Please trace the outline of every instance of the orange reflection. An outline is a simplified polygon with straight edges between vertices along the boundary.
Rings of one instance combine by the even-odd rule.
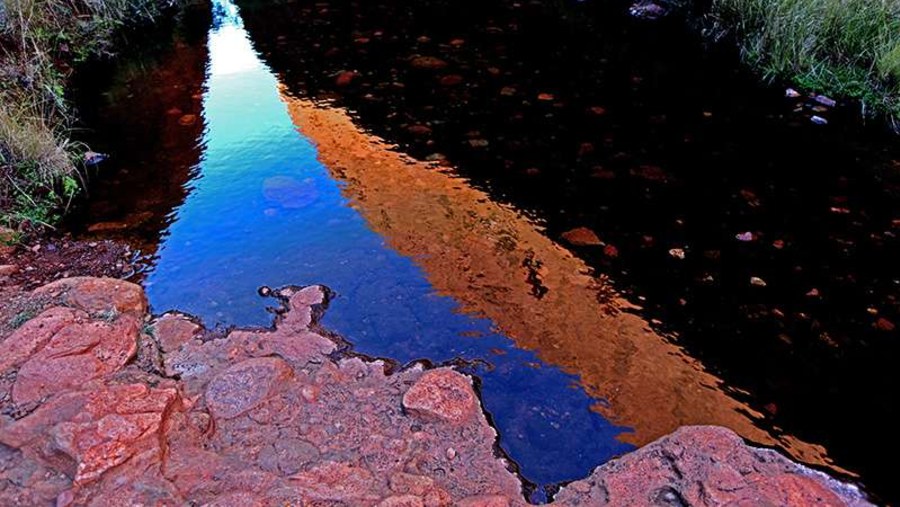
[[[434,164],[413,160],[395,151],[386,142],[359,129],[346,111],[290,96],[282,89],[282,98],[287,104],[294,123],[317,147],[319,159],[337,179],[345,183],[343,191],[376,232],[385,237],[391,247],[417,261],[436,290],[459,301],[465,310],[489,318],[521,347],[534,350],[544,360],[579,376],[590,395],[608,400],[608,406],[598,404],[597,410],[616,423],[635,428],[622,438],[637,445],[645,444],[683,425],[708,424],[727,426],[757,444],[781,447],[797,460],[836,469],[823,447],[785,435],[774,435],[756,426],[761,415],[727,393],[722,382],[666,338],[654,332],[643,318],[623,310],[634,308],[569,251],[547,238],[539,227],[511,207],[493,202],[487,194],[470,186],[467,181]]]

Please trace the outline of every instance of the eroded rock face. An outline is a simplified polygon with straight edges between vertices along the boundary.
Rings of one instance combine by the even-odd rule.
[[[91,279],[72,279],[37,290],[56,304],[1,340],[0,379],[14,380],[0,382],[0,427],[0,505],[349,505],[393,507],[460,506],[499,507],[525,505],[519,480],[494,452],[496,433],[488,424],[469,378],[451,369],[414,366],[388,376],[384,362],[339,355],[342,346],[315,325],[327,301],[327,291],[320,287],[280,290],[286,309],[272,330],[235,330],[222,337],[205,331],[185,316],[171,315],[156,320],[150,333],[141,333],[146,305],[142,292],[129,284]],[[720,427],[686,428],[639,451],[597,469],[591,477],[568,485],[557,498],[558,505],[798,504],[859,505],[866,503],[856,490],[798,466],[773,452],[748,447],[734,434]],[[158,362],[131,361],[138,349],[159,351]]]
[[[403,398],[403,405],[409,412],[420,415],[427,420],[431,418],[456,423],[464,422],[475,414],[477,404],[471,382],[467,377],[448,369],[437,369],[425,373],[406,393]]]
[[[587,479],[574,482],[563,489],[557,497],[557,502],[563,505],[604,505],[627,506],[667,505],[717,506],[722,505],[870,505],[856,489],[842,484],[822,474],[792,462],[775,451],[750,447],[734,432],[725,428],[712,426],[685,427],[634,452],[600,467]]]

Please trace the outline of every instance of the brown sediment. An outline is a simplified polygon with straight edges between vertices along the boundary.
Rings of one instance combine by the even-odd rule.
[[[588,393],[609,403],[595,407],[611,420],[634,429],[620,438],[640,446],[686,425],[717,425],[731,428],[743,437],[760,444],[781,447],[793,457],[804,462],[840,470],[831,461],[824,447],[787,435],[769,433],[758,426],[762,415],[726,392],[720,380],[666,337],[654,332],[646,321],[628,310],[635,309],[576,256],[547,237],[541,227],[511,207],[492,201],[490,197],[444,167],[410,159],[382,140],[359,129],[345,110],[294,97],[283,90],[282,94],[295,124],[317,147],[319,159],[344,186],[343,191],[376,232],[384,236],[393,248],[417,261],[437,291],[460,302],[464,311],[487,317],[520,346],[537,352],[542,359],[579,376]]]

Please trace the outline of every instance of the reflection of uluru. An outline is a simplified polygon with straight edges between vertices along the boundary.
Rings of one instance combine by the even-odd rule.
[[[621,438],[640,446],[687,424],[713,424],[729,427],[753,442],[782,447],[794,457],[808,463],[833,467],[824,448],[786,435],[773,435],[756,426],[761,415],[725,392],[720,381],[670,341],[651,330],[647,322],[629,311],[632,306],[592,273],[582,261],[543,235],[540,227],[510,207],[493,202],[488,195],[436,165],[410,160],[381,140],[358,129],[345,111],[289,96],[284,90],[282,95],[299,130],[315,143],[320,159],[334,177],[345,183],[343,191],[376,232],[384,236],[392,248],[416,260],[438,291],[459,301],[465,311],[486,316],[521,347],[535,350],[543,360],[577,374],[590,394],[609,401],[595,408],[615,422],[635,429]]]

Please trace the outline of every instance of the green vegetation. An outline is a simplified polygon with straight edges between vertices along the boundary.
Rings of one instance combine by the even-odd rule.
[[[116,34],[125,26],[155,18],[165,5],[165,0],[0,0],[0,225],[17,228],[51,226],[69,205],[81,187],[79,170],[85,149],[68,138],[73,118],[64,96],[65,85],[73,66],[90,57],[110,55]]]
[[[865,114],[884,114],[900,129],[900,0],[713,0],[712,16],[718,29],[730,32],[740,45],[743,58],[768,79],[783,79],[809,90],[859,100]]]

